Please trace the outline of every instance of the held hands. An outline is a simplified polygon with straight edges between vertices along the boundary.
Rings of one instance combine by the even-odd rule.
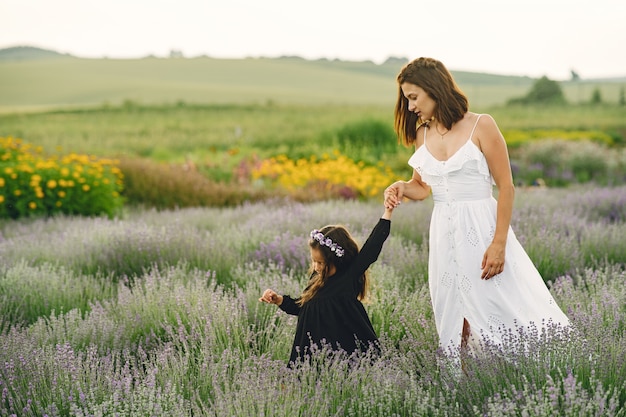
[[[481,265],[482,272],[481,279],[487,280],[502,272],[504,268],[505,252],[505,244],[491,243],[485,252]]]
[[[384,204],[386,209],[393,209],[401,204],[404,194],[405,183],[402,181],[397,181],[385,189],[384,194]]]
[[[264,302],[270,304],[274,304],[278,306],[282,304],[283,300],[283,296],[278,294],[272,290],[270,289],[266,289],[263,293],[263,294],[259,299],[260,302]]]

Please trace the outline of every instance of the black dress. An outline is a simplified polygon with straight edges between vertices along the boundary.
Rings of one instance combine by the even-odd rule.
[[[347,269],[330,277],[316,295],[302,306],[297,305],[296,300],[284,294],[282,303],[279,308],[289,314],[298,316],[296,332],[290,358],[290,364],[309,355],[312,343],[320,347],[322,343],[331,345],[334,350],[342,350],[348,353],[352,353],[357,350],[364,351],[372,347],[378,350],[378,340],[370,320],[362,304],[357,297],[360,291],[363,274],[372,263],[376,261],[382,249],[383,244],[389,235],[391,221],[381,218],[357,255]]]

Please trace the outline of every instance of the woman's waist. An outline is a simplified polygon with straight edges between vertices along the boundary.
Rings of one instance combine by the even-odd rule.
[[[491,199],[493,194],[491,186],[478,189],[475,188],[471,189],[460,187],[433,187],[432,190],[433,201],[436,203],[443,203],[460,202],[477,201]]]

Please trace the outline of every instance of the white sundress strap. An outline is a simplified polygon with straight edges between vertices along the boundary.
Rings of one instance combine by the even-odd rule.
[[[483,114],[479,114],[476,121],[474,126],[470,134],[469,139],[470,140],[472,139],[474,132],[477,126],[478,122],[482,115]]]

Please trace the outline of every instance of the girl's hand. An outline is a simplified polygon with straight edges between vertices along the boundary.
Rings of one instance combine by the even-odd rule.
[[[481,267],[482,271],[481,278],[487,280],[502,272],[504,268],[505,256],[505,247],[503,244],[493,243],[487,248],[482,260]]]
[[[266,289],[263,293],[263,294],[259,299],[260,302],[263,302],[276,305],[279,306],[282,304],[283,300],[283,296],[278,294],[272,290],[270,289]]]

